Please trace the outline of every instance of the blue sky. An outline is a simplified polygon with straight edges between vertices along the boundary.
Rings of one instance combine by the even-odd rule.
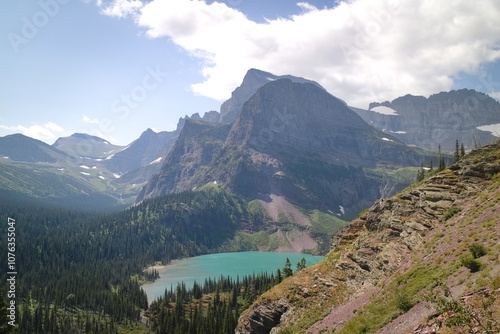
[[[0,2],[0,27],[1,35],[0,136],[19,132],[52,144],[57,138],[77,132],[85,132],[105,138],[116,144],[127,145],[147,129],[174,130],[179,117],[219,109],[220,105],[240,83],[246,70],[253,67],[279,74],[292,74],[316,80],[333,94],[358,107],[367,107],[369,102],[393,99],[404,94],[426,95],[452,89],[473,88],[500,99],[500,5],[496,0],[435,2],[399,0],[310,1],[306,2],[250,0],[203,1],[177,0],[40,0],[28,1],[7,0]]]

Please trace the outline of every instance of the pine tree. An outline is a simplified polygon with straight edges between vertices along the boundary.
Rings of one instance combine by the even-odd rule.
[[[460,159],[460,151],[458,138],[456,141],[454,157],[454,162],[458,162]]]
[[[15,333],[16,331],[16,327],[10,325],[9,322],[7,306],[8,305],[6,301],[4,300],[3,296],[3,292],[1,288],[0,289],[0,333]]]
[[[301,262],[298,262],[296,266],[296,270],[297,272],[301,270],[306,268],[306,260],[307,259],[303,258],[299,261]]]
[[[441,147],[439,144],[438,149],[438,171],[441,171],[445,169],[445,161],[443,157],[442,158]]]
[[[282,269],[285,278],[289,277],[293,275],[293,270],[291,268],[291,263],[289,259],[290,258],[287,258],[283,270]]]
[[[276,283],[278,284],[282,282],[283,278],[282,273],[280,269],[277,269],[276,274]]]
[[[422,163],[420,168],[417,173],[417,182],[421,182],[420,181],[424,180],[425,176],[425,171],[423,167],[423,163]]]
[[[465,156],[465,149],[463,144],[462,142],[460,149],[460,156],[461,158]]]

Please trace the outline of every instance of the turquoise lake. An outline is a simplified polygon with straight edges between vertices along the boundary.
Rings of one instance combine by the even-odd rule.
[[[250,252],[240,252],[236,253],[225,253],[211,254],[179,260],[175,260],[169,265],[158,270],[160,277],[154,283],[141,286],[147,294],[149,303],[154,300],[163,295],[166,289],[170,289],[171,286],[176,287],[178,283],[183,281],[188,289],[192,288],[195,281],[202,284],[207,277],[217,278],[221,275],[228,276],[235,278],[238,276],[241,278],[246,275],[257,274],[262,272],[275,273],[278,268],[283,268],[288,257],[292,265],[292,269],[295,271],[296,265],[302,258],[306,258],[306,265],[310,266],[322,260],[324,257],[297,253]]]

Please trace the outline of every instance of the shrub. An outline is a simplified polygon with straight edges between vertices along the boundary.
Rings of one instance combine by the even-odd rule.
[[[408,294],[404,293],[397,293],[396,298],[396,304],[397,308],[403,312],[406,312],[410,310],[414,305],[414,304]]]
[[[477,260],[470,254],[466,254],[462,256],[461,257],[461,265],[467,268],[472,272],[476,272],[480,270],[482,266],[481,262]]]
[[[481,257],[487,254],[487,250],[486,249],[482,244],[474,243],[468,246],[468,247],[473,258],[476,259]]]

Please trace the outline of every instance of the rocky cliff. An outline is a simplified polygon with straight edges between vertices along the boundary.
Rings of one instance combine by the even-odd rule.
[[[470,326],[472,333],[479,333],[482,325],[491,327],[491,334],[500,330],[500,282],[498,278],[500,268],[500,140],[492,144],[472,152],[458,163],[393,197],[377,203],[333,237],[331,251],[321,263],[300,272],[261,296],[259,300],[241,315],[236,333],[425,333],[437,333],[461,332]]]
[[[467,150],[494,142],[500,135],[500,103],[487,95],[473,90],[462,89],[457,91],[443,92],[428,97],[407,95],[396,99],[391,102],[371,103],[368,110],[353,108],[366,122],[383,131],[394,136],[406,144],[415,145],[424,149],[437,150],[439,145],[446,151],[454,152],[456,140],[463,144]]]
[[[246,74],[240,86],[235,89],[232,93],[231,98],[226,101],[221,105],[219,122],[224,123],[230,123],[234,121],[241,110],[242,106],[250,97],[254,95],[259,88],[272,81],[280,79],[288,79],[294,82],[301,83],[310,83],[322,89],[323,89],[318,83],[303,78],[290,75],[285,75],[279,76],[263,71],[255,69],[250,69]]]

